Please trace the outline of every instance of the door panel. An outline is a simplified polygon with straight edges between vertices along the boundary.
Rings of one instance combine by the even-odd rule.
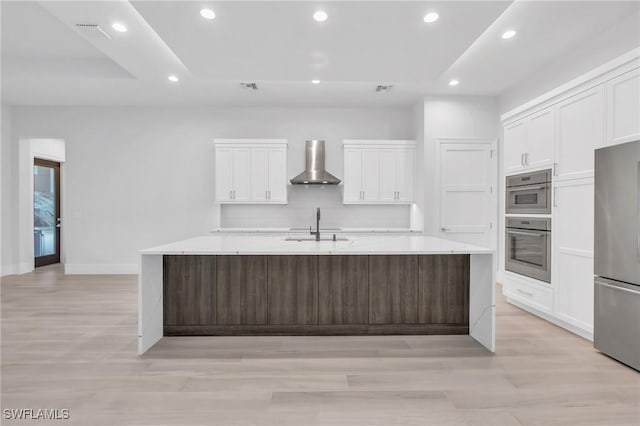
[[[398,188],[398,150],[395,148],[386,148],[380,150],[380,200],[391,202],[396,201],[396,192]]]
[[[36,267],[52,264],[60,262],[61,233],[60,190],[60,163],[38,159],[34,159],[33,177],[34,181],[34,263]]]
[[[269,177],[269,157],[267,148],[251,148],[251,168],[242,170],[245,173],[250,174],[251,178],[251,201],[268,201]]]
[[[404,149],[402,148],[398,150],[398,179],[397,188],[399,199],[399,201],[408,202],[413,201],[415,197],[414,192],[415,161],[416,149]]]
[[[318,256],[310,256],[299,255],[295,256],[268,256],[268,324],[282,324],[301,325],[318,323]]]
[[[166,254],[163,258],[163,305],[164,325],[212,325],[216,323],[215,301],[216,291],[215,287],[216,281],[216,256],[179,255],[171,256]]]
[[[362,175],[363,171],[362,166],[362,149],[345,149],[344,178],[344,202],[361,202],[362,180]]]
[[[251,148],[233,148],[233,163],[232,167],[233,181],[233,201],[250,201],[251,197]]]
[[[526,123],[526,151],[527,155],[526,160],[527,166],[532,167],[540,167],[546,165],[552,165],[553,161],[555,132],[554,107],[550,107],[529,117]]]
[[[269,151],[269,201],[276,202],[287,202],[287,153],[285,148],[270,148]]]
[[[418,293],[418,267],[417,256],[403,255],[399,256],[376,255],[369,257],[369,324],[414,324],[418,322],[418,307],[417,303]]]
[[[505,174],[512,172],[523,170],[522,155],[525,151],[526,140],[524,120],[521,120],[504,127],[504,157],[503,159],[504,169]]]
[[[367,324],[368,320],[369,278],[368,263],[369,256],[354,256],[350,255],[342,256],[319,256],[319,324]]]
[[[557,111],[558,123],[557,128],[556,149],[557,175],[558,179],[574,179],[593,176],[594,164],[594,150],[603,146],[604,139],[603,134],[604,121],[603,108],[603,93],[602,86],[597,87],[575,95],[557,105]]]
[[[475,143],[471,144],[448,142],[441,142],[440,147],[440,237],[447,239],[488,247],[494,247],[494,233],[492,229],[495,212],[495,196],[492,189],[492,182],[496,166],[491,143]]]
[[[607,96],[607,144],[612,145],[640,139],[640,70],[636,69],[620,76],[608,82],[606,90]]]
[[[363,170],[362,177],[362,187],[364,199],[366,201],[378,201],[380,198],[380,168],[379,149],[362,149],[362,166]]]
[[[556,293],[555,302],[555,311],[557,316],[563,320],[590,332],[593,326],[593,283],[594,267],[593,250],[594,238],[593,233],[594,213],[594,185],[592,179],[582,179],[557,183],[556,190],[554,216],[552,226],[552,236],[555,242],[554,246],[552,267],[554,272],[552,280]]]
[[[232,255],[230,256],[216,256],[216,281],[217,325],[254,325],[267,323],[267,256],[250,256]]]
[[[470,255],[429,255],[427,256],[419,256],[419,289],[418,302],[420,323],[435,324],[469,324],[469,303]]]
[[[232,171],[233,161],[233,152],[232,148],[220,147],[215,149],[216,183],[215,181],[216,193],[216,201],[221,202],[232,201],[233,179]]]

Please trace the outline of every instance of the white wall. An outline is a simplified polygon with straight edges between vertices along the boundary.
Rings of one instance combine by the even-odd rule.
[[[17,180],[17,153],[14,161],[14,151],[12,140],[12,107],[3,104],[1,107],[1,129],[0,152],[0,276],[13,274],[16,269],[17,257],[13,254],[17,253],[17,247],[14,232],[18,226],[15,220],[17,201],[17,187],[13,185]]]
[[[435,140],[439,138],[498,138],[498,109],[497,98],[491,97],[467,96],[429,96],[424,99],[424,191],[424,229],[426,234],[438,236],[438,194],[434,185],[435,180],[436,150]]]
[[[530,76],[503,93],[500,97],[499,102],[500,114],[505,113],[607,62],[631,50],[640,46],[640,12],[630,16],[615,26],[593,38],[581,44],[565,54],[541,68],[532,72]]]
[[[67,266],[72,272],[137,272],[138,251],[143,248],[202,234],[215,227],[219,220],[214,202],[213,137],[261,137],[290,139],[289,176],[299,173],[304,167],[303,145],[306,138],[324,138],[327,142],[327,169],[342,177],[341,141],[345,138],[413,138],[411,111],[398,109],[254,108],[185,108],[17,107],[13,109],[12,144],[3,143],[14,153],[8,157],[3,154],[3,220],[5,224],[6,200],[7,174],[17,175],[17,171],[4,168],[6,162],[18,164],[18,140],[37,138],[58,138],[66,141],[66,162],[64,168],[65,196],[63,237]],[[408,223],[408,207],[380,207],[366,210],[377,225],[392,227]],[[328,225],[330,217],[351,209],[341,205],[337,196],[323,200]],[[335,223],[344,227],[354,225],[362,212],[344,215],[349,223]],[[281,212],[269,209],[263,214],[276,220]],[[5,240],[3,225],[3,258]],[[8,252],[17,253],[14,246]]]

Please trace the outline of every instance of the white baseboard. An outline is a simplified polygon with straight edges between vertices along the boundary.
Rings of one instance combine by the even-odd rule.
[[[516,306],[530,313],[540,317],[545,320],[552,323],[573,333],[590,341],[593,341],[593,332],[582,329],[548,314],[527,305],[507,296],[507,302]]]
[[[65,264],[65,274],[73,275],[80,274],[92,275],[111,274],[120,275],[124,274],[128,275],[130,274],[134,275],[138,274],[139,270],[138,264]]]
[[[0,268],[0,276],[7,276],[16,274],[19,269],[18,265],[12,264],[8,264],[6,265],[2,265]]]

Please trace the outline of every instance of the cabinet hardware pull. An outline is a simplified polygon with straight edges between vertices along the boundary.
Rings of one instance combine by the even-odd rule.
[[[232,199],[233,199],[233,192],[231,189],[229,192],[229,198]]]
[[[521,165],[524,166],[524,153],[521,153]]]
[[[517,291],[531,297],[533,296],[533,293],[525,291],[521,289],[517,289]]]
[[[558,207],[557,200],[557,187],[554,187],[553,194],[553,205],[554,207]]]
[[[553,164],[553,176],[558,176],[557,171],[558,167],[558,163],[556,162],[554,163]]]
[[[529,153],[525,153],[525,164],[528,165],[529,165]]]

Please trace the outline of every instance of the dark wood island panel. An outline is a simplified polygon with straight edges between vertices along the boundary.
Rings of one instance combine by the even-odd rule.
[[[468,334],[470,255],[206,255],[200,256],[164,255],[164,335],[324,335],[389,334]]]
[[[267,256],[250,256],[224,255],[217,257],[216,267],[217,271],[216,280],[217,293],[216,300],[217,321],[213,324],[226,325],[250,325],[267,324],[268,313],[267,298],[268,293],[267,270]]]
[[[179,256],[163,256],[163,277],[164,325],[195,326],[211,325],[216,323],[216,305],[215,300],[216,292],[215,288],[216,282],[216,256],[181,255]]]

